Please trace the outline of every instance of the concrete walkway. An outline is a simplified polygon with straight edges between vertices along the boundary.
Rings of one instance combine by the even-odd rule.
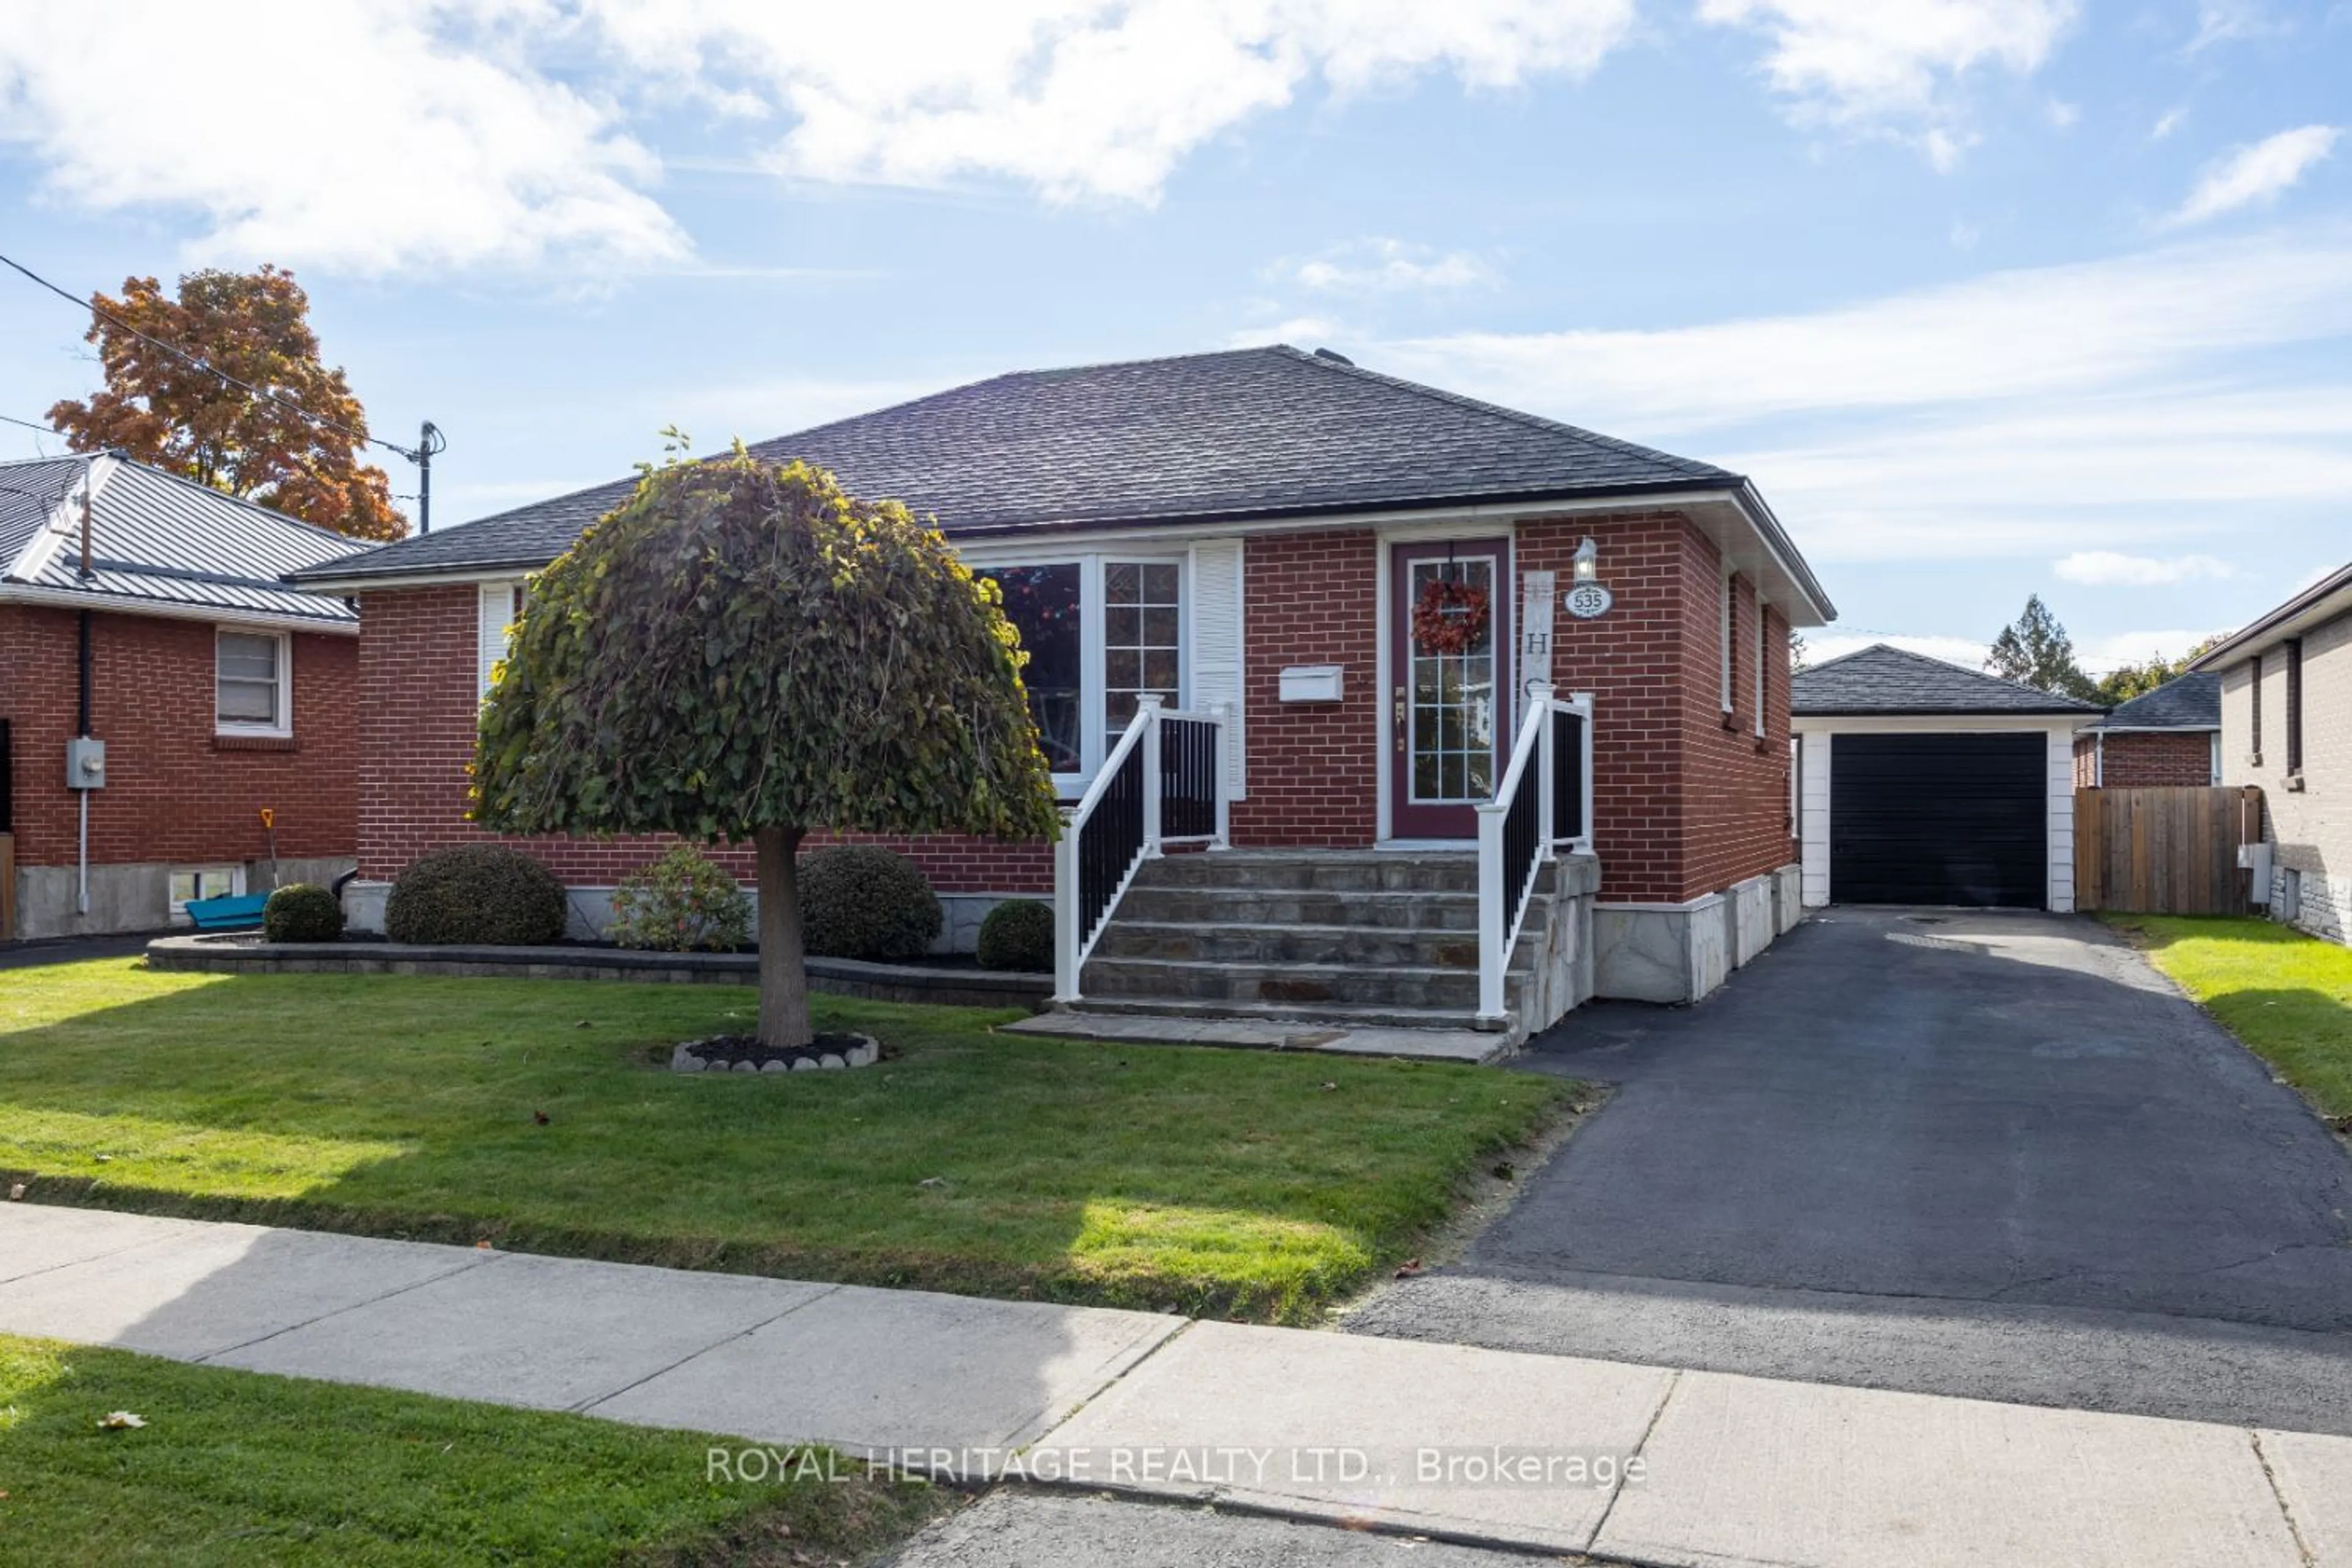
[[[1199,1018],[1148,1015],[1049,1012],[999,1026],[1002,1032],[1061,1038],[1141,1044],[1179,1044],[1447,1061],[1479,1065],[1502,1058],[1512,1047],[1507,1034],[1495,1031],[1369,1026],[1301,1019]]]
[[[1393,1529],[1474,1544],[1678,1564],[2159,1565],[2352,1565],[2352,1438],[1813,1384],[1546,1355],[1068,1308],[698,1273],[17,1204],[0,1205],[0,1331],[124,1347],[187,1361],[373,1384],[709,1432],[761,1445],[812,1440],[978,1479],[1025,1479],[1070,1489],[1218,1502],[1312,1521]]]

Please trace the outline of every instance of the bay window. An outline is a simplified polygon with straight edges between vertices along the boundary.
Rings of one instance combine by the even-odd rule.
[[[1181,706],[1185,694],[1186,645],[1185,567],[1181,559],[1093,555],[971,563],[974,574],[997,583],[1007,617],[1018,630],[1027,659],[1023,675],[1042,748],[1057,784],[1066,794],[1087,783],[1132,719],[1144,694],[1156,694],[1170,709]]]

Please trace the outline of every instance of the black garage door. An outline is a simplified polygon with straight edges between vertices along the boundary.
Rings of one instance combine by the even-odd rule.
[[[1997,734],[1840,734],[1833,736],[1831,763],[1831,898],[1837,902],[2042,908],[2047,886],[2048,741],[2037,731]]]

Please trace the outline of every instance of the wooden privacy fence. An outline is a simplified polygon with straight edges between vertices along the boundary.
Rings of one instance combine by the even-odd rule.
[[[2237,914],[2247,912],[2246,874],[2238,868],[2239,847],[2260,837],[2262,795],[2257,787],[2170,786],[2126,788],[2083,788],[2075,791],[2075,889],[2077,908],[2139,913]]]

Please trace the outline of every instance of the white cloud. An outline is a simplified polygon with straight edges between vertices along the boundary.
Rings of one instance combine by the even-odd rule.
[[[2179,245],[2110,260],[1992,273],[1967,281],[1801,315],[1753,318],[1676,329],[1458,334],[1396,342],[1383,351],[1402,371],[1507,403],[1622,429],[1684,432],[1796,412],[1839,408],[1903,408],[2120,388],[2217,353],[2352,333],[2352,231],[2338,229],[2295,237],[2271,236]]]
[[[1980,669],[1990,652],[1990,644],[1981,640],[1953,635],[1859,632],[1806,632],[1807,662],[1815,666],[1881,643],[1973,669]]]
[[[2227,562],[2209,554],[2194,553],[2170,557],[2155,557],[2112,551],[2081,551],[2055,561],[2053,569],[2060,579],[2093,586],[2160,586],[2232,576],[2236,570]]]
[[[1465,251],[1440,253],[1429,247],[1410,244],[1392,238],[1372,237],[1337,247],[1317,257],[1281,268],[1290,280],[1313,290],[1370,292],[1454,289],[1494,281],[1494,273],[1485,261]]]
[[[30,151],[46,168],[45,190],[59,202],[104,211],[154,206],[193,213],[204,228],[189,247],[192,259],[248,263],[260,258],[370,274],[418,266],[530,265],[559,253],[634,264],[676,258],[688,248],[680,229],[640,187],[658,172],[651,153],[615,128],[613,111],[577,91],[504,61],[487,30],[501,18],[490,10],[438,18],[471,42],[427,32],[425,9],[371,0],[249,0],[231,25],[194,25],[181,6],[143,0],[97,0],[73,6],[13,0],[0,5],[0,139]]]
[[[943,5],[926,0],[867,0],[858,5],[766,0],[580,0],[605,42],[634,68],[664,78],[682,91],[725,91],[737,112],[757,110],[793,122],[773,148],[772,165],[790,175],[927,186],[970,175],[1010,177],[1056,199],[1107,198],[1150,203],[1181,159],[1215,135],[1318,84],[1343,95],[1441,70],[1474,89],[1507,88],[1541,76],[1588,74],[1628,33],[1633,0],[1464,0],[1440,6],[1399,0],[1048,0]]]
[[[2193,225],[2251,205],[2270,203],[2298,182],[2308,169],[2327,156],[2342,133],[2339,127],[2315,124],[2279,133],[2238,150],[2207,166],[2183,205],[2167,218],[2168,226]]]
[[[2150,131],[2150,140],[2159,142],[2168,139],[2187,119],[2189,111],[2186,106],[2179,106],[2168,110],[2156,121]]]
[[[430,267],[530,266],[560,257],[632,266],[675,263],[691,247],[649,190],[661,170],[640,129],[686,102],[761,149],[751,166],[813,180],[934,185],[965,176],[1008,178],[1054,197],[1152,202],[1180,161],[1219,133],[1312,90],[1348,96],[1434,74],[1481,90],[1590,73],[1631,28],[1632,0],[249,0],[228,26],[196,26],[166,0],[0,0],[0,140],[30,153],[56,199],[99,211],[160,210],[195,217],[194,259],[283,261],[367,274]]]
[[[2126,665],[2144,665],[2153,658],[2175,660],[2210,637],[2233,630],[2234,626],[2207,626],[2202,628],[2132,631],[2075,639],[2076,662],[2086,673],[2100,677]]]
[[[1226,348],[1259,347],[1280,342],[1307,348],[1329,344],[1333,340],[1349,335],[1345,326],[1330,317],[1302,315],[1286,318],[1266,325],[1244,328],[1227,334]]]
[[[2071,102],[2053,99],[2046,105],[2045,113],[2053,128],[2063,130],[2071,128],[2079,121],[2081,114],[2080,106]]]
[[[2191,55],[2216,45],[2279,34],[2290,30],[2286,23],[2272,16],[2263,0],[2204,0],[2198,7],[2198,28],[2183,52]]]
[[[1889,132],[1915,139],[1939,169],[1951,166],[1968,142],[1957,126],[1965,115],[1958,86],[1971,69],[1993,66],[2024,76],[2041,68],[2076,14],[2073,0],[1702,0],[1698,12],[1703,21],[1759,29],[1770,40],[1763,69],[1798,122],[1862,132]]]

